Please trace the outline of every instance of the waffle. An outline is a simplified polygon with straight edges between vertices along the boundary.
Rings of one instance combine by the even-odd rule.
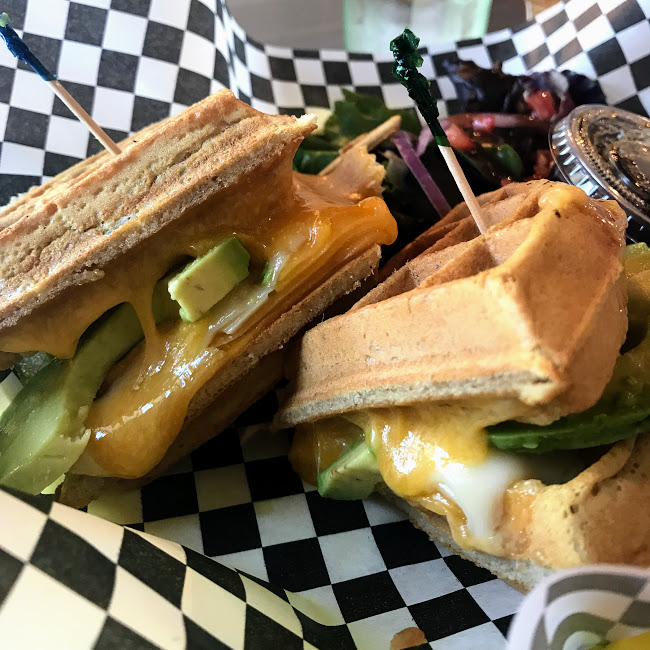
[[[329,320],[307,333],[301,342],[292,394],[278,415],[279,425],[291,425],[353,410],[436,400],[514,398],[529,407],[522,420],[543,424],[569,413],[584,410],[596,402],[612,373],[614,362],[626,331],[626,291],[620,256],[624,215],[615,203],[590,201],[580,190],[546,180],[509,186],[483,198],[485,216],[493,226],[481,237],[461,206],[421,239],[435,242],[397,270],[344,315]],[[417,239],[410,252],[419,252]]]

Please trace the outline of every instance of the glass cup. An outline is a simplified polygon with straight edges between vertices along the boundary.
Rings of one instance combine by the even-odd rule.
[[[423,43],[448,42],[483,36],[486,32],[491,8],[492,0],[343,0],[343,30],[344,46],[348,51],[365,52],[387,52],[391,40],[402,32],[405,27],[411,28],[421,39]]]

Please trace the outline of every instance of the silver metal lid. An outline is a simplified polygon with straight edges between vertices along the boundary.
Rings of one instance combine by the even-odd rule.
[[[566,181],[581,188],[589,195],[596,198],[611,198],[617,200],[629,216],[628,234],[635,241],[647,239],[650,233],[650,120],[630,112],[601,105],[584,105],[575,109],[552,127],[549,136],[551,149],[558,171]]]

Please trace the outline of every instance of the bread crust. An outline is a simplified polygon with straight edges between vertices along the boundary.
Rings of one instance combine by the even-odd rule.
[[[520,481],[510,488],[506,500],[501,530],[506,542],[506,554],[515,558],[531,558],[538,564],[559,569],[594,563],[618,563],[650,567],[650,517],[646,508],[650,498],[650,434],[646,433],[635,438],[628,438],[614,445],[598,460],[569,482],[555,485],[545,485],[539,480]]]
[[[388,260],[379,274],[379,280],[382,282],[409,262],[426,251],[430,253],[477,237],[479,232],[466,204],[464,202],[457,205],[441,219]],[[538,197],[552,181],[534,181],[525,183],[511,183],[497,190],[479,195],[477,198],[478,204],[484,207],[486,223],[493,226],[507,214],[513,219],[525,218],[525,213],[516,209],[523,205],[525,211],[531,202],[525,200],[531,196]]]
[[[225,190],[258,166],[287,156],[316,125],[313,116],[296,117],[263,114],[240,101],[228,90],[221,90],[177,115],[150,126],[120,144],[122,154],[113,157],[104,152],[76,165],[40,187],[34,188],[6,208],[0,215],[0,333],[68,288],[101,279],[101,267],[150,237],[191,209]]]
[[[453,540],[450,528],[445,517],[420,508],[414,504],[399,497],[386,487],[382,487],[380,491],[382,497],[406,514],[413,525],[424,532],[432,542],[437,542],[453,553],[491,572],[503,581],[523,593],[530,591],[533,587],[545,577],[553,573],[552,569],[544,567],[529,559],[515,559],[499,557],[482,551],[464,549]]]
[[[521,418],[542,424],[568,413],[583,410],[594,404],[609,379],[627,328],[625,283],[620,257],[622,241],[612,225],[605,224],[591,211],[595,204],[565,206],[559,211],[539,207],[561,185],[546,181],[519,185],[484,211],[494,225],[485,235],[444,248],[442,239],[405,265],[348,312],[319,325],[303,337],[289,398],[275,420],[282,427],[354,410],[426,401],[471,398],[516,398],[531,409]],[[625,218],[619,207],[610,206],[619,226]],[[467,222],[459,219],[456,228],[464,228]]]

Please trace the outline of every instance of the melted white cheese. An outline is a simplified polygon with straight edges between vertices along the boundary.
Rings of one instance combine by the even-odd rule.
[[[489,541],[496,536],[496,528],[501,518],[505,492],[517,480],[538,479],[546,484],[563,483],[572,479],[584,469],[586,464],[579,454],[572,452],[554,452],[541,455],[508,453],[489,447],[487,457],[481,464],[470,466],[457,462],[450,462],[431,474],[431,479],[448,498],[461,508],[467,520],[467,529],[476,540]]]
[[[489,449],[486,460],[478,465],[468,466],[458,462],[450,462],[432,474],[431,479],[446,496],[460,507],[466,517],[468,530],[475,538],[486,539],[494,537],[501,514],[505,490],[517,480],[531,478],[530,462],[527,458],[493,449]]]

